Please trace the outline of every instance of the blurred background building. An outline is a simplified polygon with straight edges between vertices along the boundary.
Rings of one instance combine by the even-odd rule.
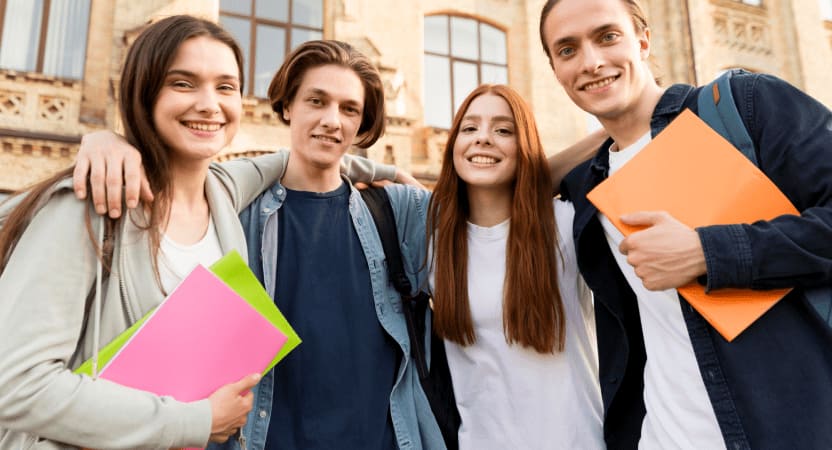
[[[242,129],[221,158],[260,153],[289,145],[288,129],[275,118],[264,92],[285,54],[305,39],[332,38],[350,42],[373,60],[382,74],[389,116],[386,136],[363,154],[380,161],[399,165],[430,185],[438,172],[441,153],[455,107],[473,87],[484,82],[509,83],[533,106],[548,153],[563,148],[598,126],[596,121],[573,105],[553,77],[539,40],[538,23],[542,0],[0,0],[0,195],[16,190],[71,164],[82,135],[95,129],[120,129],[116,105],[120,66],[128,46],[147,23],[172,14],[188,13],[219,21],[236,36],[246,52],[246,86]],[[643,0],[653,31],[653,57],[657,74],[666,86],[674,82],[705,83],[724,70],[736,67],[779,75],[832,108],[832,0]]]

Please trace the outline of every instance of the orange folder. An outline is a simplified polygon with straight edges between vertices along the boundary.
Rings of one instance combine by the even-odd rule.
[[[587,198],[626,236],[639,229],[621,223],[619,216],[631,212],[664,210],[683,223],[693,228],[708,225],[751,223],[760,220],[769,220],[783,214],[800,214],[781,191],[753,164],[736,148],[690,111],[685,110],[629,162],[588,194]],[[791,290],[789,289],[769,290],[733,289],[718,289],[706,294],[703,286],[694,282],[677,290],[726,340],[731,341]]]

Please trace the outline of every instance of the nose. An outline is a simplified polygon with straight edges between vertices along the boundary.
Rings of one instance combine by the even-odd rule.
[[[212,87],[206,87],[199,90],[195,107],[198,112],[203,114],[210,115],[216,114],[220,111],[220,107],[217,94]]]
[[[481,127],[477,132],[475,136],[475,143],[479,145],[491,145],[490,138],[490,133],[487,127]]]
[[[582,50],[582,70],[586,73],[596,73],[603,65],[603,53],[592,45],[586,45]]]
[[[340,127],[340,110],[338,105],[333,103],[326,106],[322,111],[322,115],[320,121],[321,126],[327,129],[332,130],[338,130]]]

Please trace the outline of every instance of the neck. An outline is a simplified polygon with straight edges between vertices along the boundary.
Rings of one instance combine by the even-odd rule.
[[[651,130],[651,121],[654,110],[665,90],[653,82],[651,82],[646,85],[638,103],[634,108],[626,112],[611,118],[604,118],[598,117],[599,121],[614,141],[616,145],[616,149],[623,149],[635,143],[638,139]]]
[[[288,189],[311,192],[329,192],[338,188],[343,183],[340,173],[340,165],[335,165],[331,167],[317,167],[311,164],[306,164],[298,159],[290,157],[281,183]]]
[[[188,168],[178,166],[174,164],[171,171],[172,181],[170,186],[171,200],[164,225],[164,233],[176,242],[187,245],[197,242],[203,237],[207,228],[210,216],[210,211],[205,190],[205,185],[208,164],[204,164],[201,170],[194,170],[193,166]]]
[[[513,196],[513,190],[511,187],[505,188],[478,188],[468,185],[468,195],[470,214],[468,221],[476,225],[484,227],[490,227],[501,223],[510,218]]]

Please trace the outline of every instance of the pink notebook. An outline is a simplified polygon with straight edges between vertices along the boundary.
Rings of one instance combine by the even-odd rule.
[[[286,336],[242,298],[204,267],[198,265],[163,302],[105,367],[101,370],[100,377],[127,386],[175,398],[185,402],[205,399],[220,387],[254,373],[261,373],[277,354],[286,341]]]

